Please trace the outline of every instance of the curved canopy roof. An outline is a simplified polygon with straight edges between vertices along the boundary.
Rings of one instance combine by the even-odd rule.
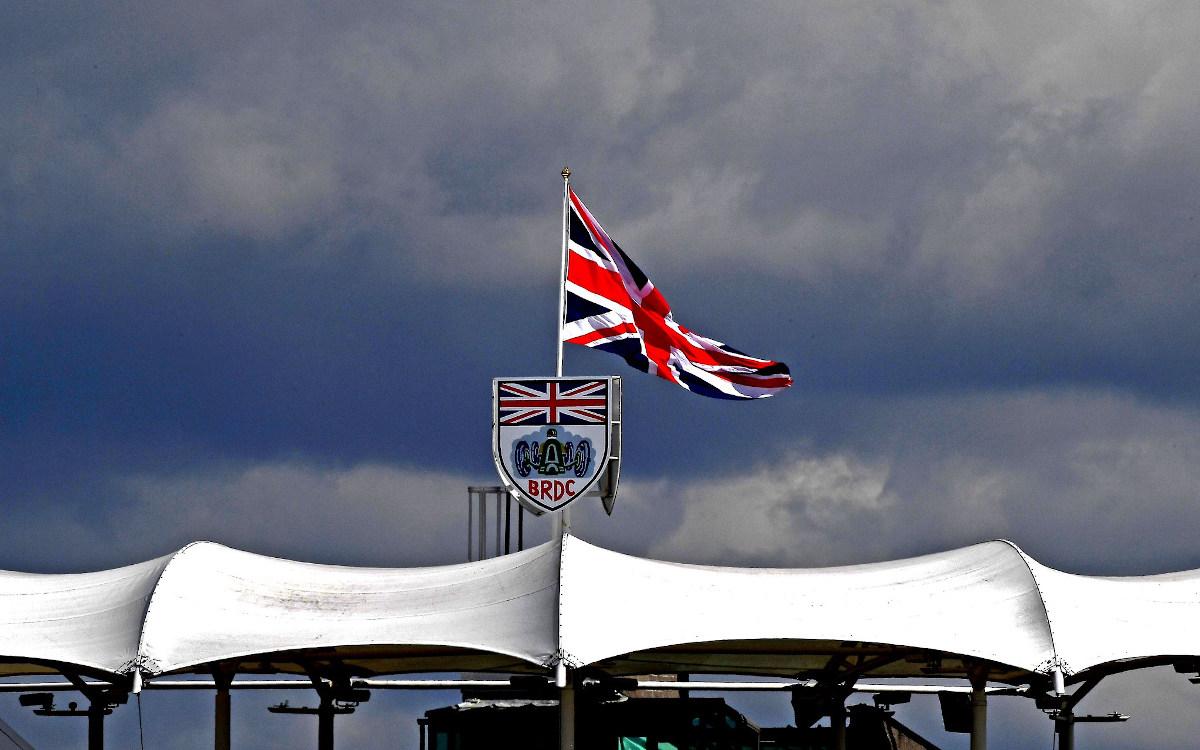
[[[667,563],[623,555],[569,536],[524,552],[462,565],[402,569],[352,568],[281,560],[198,541],[166,557],[107,571],[76,574],[0,573],[0,674],[32,674],[74,670],[97,676],[207,671],[217,664],[242,672],[299,672],[334,668],[354,674],[476,670],[538,670],[563,661],[573,667],[596,666],[613,673],[677,671],[823,677],[838,680],[863,676],[960,676],[983,667],[991,679],[1022,681],[1056,668],[1078,677],[1173,657],[1200,655],[1200,571],[1127,578],[1082,577],[1044,567],[1004,540],[898,561],[815,569],[732,568]]]
[[[0,673],[46,673],[64,664],[103,676],[190,671],[220,662],[237,667],[238,671],[304,671],[306,665],[336,662],[357,673],[497,669],[550,662],[556,650],[559,546],[549,544],[503,557],[461,565],[403,569],[357,568],[296,562],[239,551],[209,542],[196,542],[167,557],[105,572],[61,575],[0,573],[0,661]]]

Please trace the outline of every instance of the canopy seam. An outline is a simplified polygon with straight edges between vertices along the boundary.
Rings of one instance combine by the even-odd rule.
[[[556,626],[557,649],[552,658],[551,664],[563,663],[573,667],[577,665],[576,660],[565,650],[564,613],[566,606],[566,588],[564,584],[566,561],[566,549],[569,533],[564,531],[559,540],[558,585],[558,610]]]
[[[998,541],[1012,548],[1026,567],[1038,596],[1038,600],[1041,605],[1045,619],[1047,632],[1050,642],[1052,658],[1044,661],[1037,666],[1038,671],[1049,672],[1056,667],[1066,674],[1072,673],[1065,661],[1059,656],[1053,623],[1042,587],[1037,575],[1034,570],[1029,557],[1018,545],[1008,539],[999,539]]]
[[[135,657],[131,663],[122,666],[121,671],[125,673],[131,673],[136,669],[152,675],[159,671],[157,662],[144,653],[146,629],[154,603],[157,591],[177,558],[192,547],[210,543],[202,540],[197,540],[189,543],[172,554],[161,571],[147,599],[147,603],[139,630],[138,644]]]

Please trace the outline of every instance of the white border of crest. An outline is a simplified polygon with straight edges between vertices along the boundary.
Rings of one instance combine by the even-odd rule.
[[[493,377],[492,392],[492,455],[497,472],[505,489],[525,507],[538,515],[561,511],[577,499],[582,497],[602,480],[613,453],[613,430],[614,418],[621,419],[613,410],[621,408],[619,404],[614,407],[614,394],[619,392],[619,376],[603,375],[574,375],[558,377],[550,376]],[[569,500],[555,507],[546,506],[522,490],[516,480],[510,476],[500,456],[499,438],[500,433],[498,397],[499,382],[523,382],[527,381],[550,382],[575,381],[580,380],[602,380],[607,383],[606,398],[605,448],[603,458],[599,460],[593,478]]]

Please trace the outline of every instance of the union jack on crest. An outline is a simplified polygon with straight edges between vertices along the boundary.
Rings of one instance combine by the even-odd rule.
[[[499,404],[499,419],[501,425],[590,424],[602,424],[606,422],[608,403],[607,380],[590,380],[502,381],[498,382]]]

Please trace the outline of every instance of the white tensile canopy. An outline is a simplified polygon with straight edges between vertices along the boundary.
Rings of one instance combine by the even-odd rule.
[[[531,550],[462,565],[401,569],[355,568],[281,560],[199,541],[165,557],[117,569],[83,574],[0,573],[0,673],[12,675],[70,672],[102,678],[196,672],[318,672],[329,666],[357,675],[470,670],[539,671],[563,663],[622,675],[663,671],[800,676],[964,676],[982,668],[993,681],[1043,681],[1056,668],[1074,679],[1200,654],[1200,570],[1124,579],[1071,575],[1042,566],[1004,540],[898,561],[815,569],[730,568],[667,563],[618,554],[569,535]]]
[[[548,663],[554,656],[559,547],[549,544],[507,556],[462,565],[401,569],[359,568],[304,563],[248,553],[209,542],[194,542],[174,554],[114,570],[79,574],[0,573],[0,674],[46,674],[67,666],[97,677],[201,671],[218,664],[231,664],[241,671],[302,672],[308,662],[335,660],[364,673],[498,669]]]

